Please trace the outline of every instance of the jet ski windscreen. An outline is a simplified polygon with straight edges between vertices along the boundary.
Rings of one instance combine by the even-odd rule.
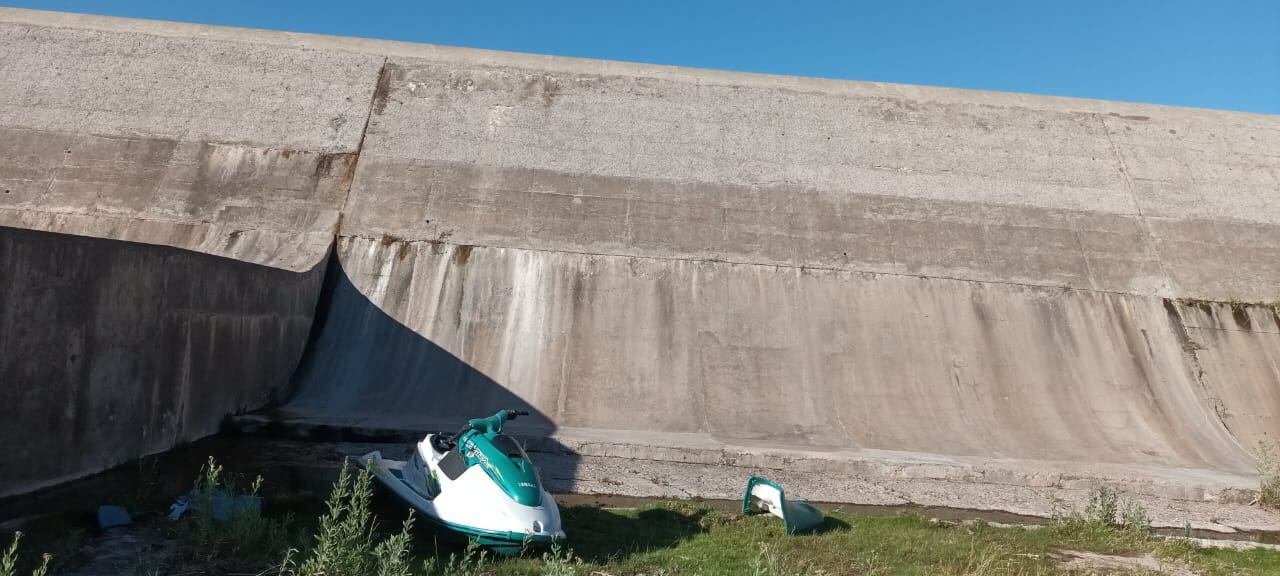
[[[497,435],[492,440],[492,445],[509,457],[516,458],[528,459],[526,454],[518,442],[508,436],[502,435]]]

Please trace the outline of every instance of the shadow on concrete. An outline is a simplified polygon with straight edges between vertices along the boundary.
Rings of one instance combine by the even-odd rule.
[[[0,497],[24,495],[216,433],[226,414],[261,407],[289,378],[303,352],[323,281],[322,259],[310,270],[297,272],[171,246],[0,226],[0,408]]]
[[[511,423],[506,431],[517,437],[536,438],[539,450],[552,451],[564,449],[558,442],[544,440],[557,429],[550,417],[484,373],[389,315],[357,289],[334,249],[331,253],[308,345],[293,378],[276,403],[265,426],[294,429],[294,436],[333,441],[412,442],[430,432],[454,432],[472,417],[487,416],[503,409],[526,410],[531,414]],[[560,476],[573,470],[556,470]]]

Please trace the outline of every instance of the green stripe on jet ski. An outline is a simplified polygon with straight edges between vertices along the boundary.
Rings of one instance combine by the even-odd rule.
[[[421,515],[429,522],[452,531],[473,537],[511,543],[522,543],[527,541],[532,544],[540,544],[551,543],[554,538],[550,535],[539,535],[508,531],[495,531],[452,523],[424,513]]]

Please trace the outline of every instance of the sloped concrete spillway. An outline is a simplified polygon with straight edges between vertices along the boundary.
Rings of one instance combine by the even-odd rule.
[[[212,431],[222,414],[256,407],[278,392],[282,417],[308,422],[414,428],[453,426],[461,416],[516,404],[538,411],[533,427],[580,453],[751,465],[782,456],[795,467],[1026,484],[1101,477],[1149,484],[1190,499],[1228,499],[1256,488],[1249,448],[1280,433],[1280,325],[1274,306],[1280,287],[1280,117],[918,87],[763,76],[355,40],[5,11],[0,66],[12,82],[0,88],[4,183],[18,192],[3,197],[3,397],[21,409],[10,430],[49,429],[39,447],[5,430],[3,493],[88,471]],[[54,253],[77,250],[83,236],[111,243],[90,268],[56,266],[23,243],[38,242]],[[145,330],[151,314],[174,320],[189,336],[134,341],[113,339],[116,330]],[[107,453],[75,449],[87,421],[119,428]],[[182,289],[208,304],[135,297],[134,283]],[[66,456],[36,471],[12,459],[18,444]],[[46,338],[38,353],[13,354],[28,331]],[[99,139],[116,147],[82,162],[76,151]],[[71,271],[77,280],[61,290],[47,290],[48,278]],[[134,399],[127,411],[97,400],[102,393]],[[79,307],[90,295],[112,305]]]

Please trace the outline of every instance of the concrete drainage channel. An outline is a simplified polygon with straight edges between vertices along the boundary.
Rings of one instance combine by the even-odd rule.
[[[200,467],[211,456],[230,471],[249,477],[260,474],[265,480],[266,509],[270,511],[275,497],[296,498],[301,495],[317,499],[327,493],[345,456],[376,449],[396,457],[408,452],[409,445],[402,443],[303,441],[231,434],[211,437],[143,461],[126,464],[87,478],[31,494],[0,500],[0,526],[7,530],[21,529],[24,524],[45,515],[63,515],[88,527],[93,511],[99,504],[129,502],[142,490],[155,494],[176,496],[188,490]],[[604,462],[595,460],[577,461],[578,470],[568,470],[564,454],[533,451],[529,452],[561,507],[586,506],[608,508],[632,508],[673,500],[683,500],[725,512],[741,511],[741,494],[726,498],[691,497],[685,492],[654,493],[650,486],[666,484],[650,466],[668,464],[631,461]],[[1019,526],[1034,530],[1052,520],[1044,515],[1018,514],[1000,510],[902,504],[864,504],[829,502],[814,502],[820,509],[873,517],[915,515],[934,522],[958,524],[981,522],[996,526]],[[1193,540],[1198,546],[1240,549],[1262,547],[1280,550],[1280,531],[1240,530],[1231,532],[1158,525],[1153,529],[1160,536]],[[680,471],[680,476],[713,483],[717,472],[703,467]],[[386,494],[379,496],[379,507],[394,518],[403,504]],[[734,479],[744,479],[751,471],[779,478],[787,477],[778,470],[736,470]],[[583,481],[602,473],[611,474],[606,482]],[[790,487],[803,497],[803,481]]]

